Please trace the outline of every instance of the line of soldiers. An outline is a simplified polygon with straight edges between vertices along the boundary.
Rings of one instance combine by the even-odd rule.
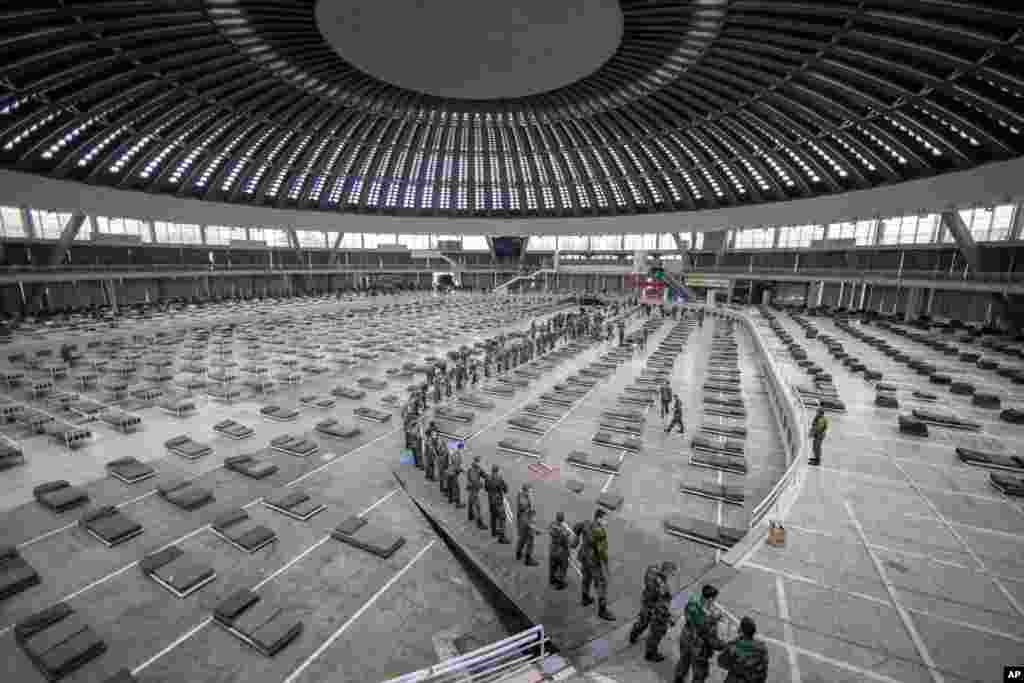
[[[679,640],[679,657],[674,674],[674,683],[683,683],[692,669],[692,683],[706,682],[710,672],[710,662],[715,652],[719,650],[718,664],[729,672],[725,683],[764,683],[767,679],[768,658],[767,649],[763,641],[755,639],[756,625],[750,617],[743,617],[739,625],[739,637],[724,643],[720,638],[718,629],[723,615],[717,605],[718,589],[711,585],[704,585],[700,593],[691,596],[684,610],[684,623]],[[644,631],[648,631],[645,647],[645,659],[654,662],[664,661],[665,656],[659,652],[659,645],[676,620],[671,611],[672,595],[669,582],[677,570],[675,563],[665,562],[660,565],[652,565],[645,571],[641,610],[630,632],[629,642],[635,644]]]

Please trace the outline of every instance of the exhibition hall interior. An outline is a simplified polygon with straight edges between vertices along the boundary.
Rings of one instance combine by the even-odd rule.
[[[1001,0],[11,0],[0,11],[0,653],[16,683],[541,683],[986,683],[1024,675],[1024,263],[1024,4]]]

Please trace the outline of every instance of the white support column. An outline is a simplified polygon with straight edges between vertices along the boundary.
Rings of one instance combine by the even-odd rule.
[[[868,286],[867,282],[863,282],[859,301],[858,310],[864,310],[866,301]]]
[[[837,302],[837,308],[841,308],[845,291],[846,284],[845,281],[840,283],[840,288],[838,297]]]
[[[148,227],[150,239],[151,243],[155,244],[157,243],[157,239],[155,227],[155,221],[151,220],[147,220],[146,223]]]
[[[29,207],[21,206],[23,207],[19,207],[26,236],[29,241],[37,239],[36,228],[31,210]]]
[[[207,225],[203,224],[198,225],[200,233],[201,241],[203,245],[208,245],[206,231]]]
[[[818,307],[822,306],[824,289],[825,285],[824,281],[819,281],[817,284],[817,293],[815,306]]]
[[[1014,206],[1013,219],[1008,237],[1009,241],[1017,241],[1021,239],[1022,229],[1024,229],[1024,204],[1018,203]]]

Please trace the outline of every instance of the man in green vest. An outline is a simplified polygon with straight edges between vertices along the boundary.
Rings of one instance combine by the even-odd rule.
[[[734,640],[727,643],[718,658],[718,665],[728,672],[725,683],[766,683],[768,670],[768,654],[766,646],[762,640],[755,639],[756,625],[750,617],[744,616],[741,620],[739,626],[740,636]]]
[[[707,680],[710,668],[710,660],[715,650],[721,650],[723,646],[718,635],[718,624],[721,617],[715,602],[719,592],[714,586],[705,585],[700,594],[691,597],[685,609],[685,625],[682,629],[679,642],[680,654],[675,672],[674,683],[684,683],[692,666],[693,672],[692,683],[702,683]]]

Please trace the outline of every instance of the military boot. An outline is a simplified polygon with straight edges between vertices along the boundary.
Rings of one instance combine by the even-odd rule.
[[[582,596],[581,602],[582,606],[587,606],[591,605],[594,601],[592,597],[588,593],[584,592]]]
[[[609,621],[613,621],[617,618],[607,609],[607,603],[605,599],[600,599],[599,604],[598,616],[602,619]]]
[[[537,562],[533,557],[527,556],[524,562],[525,565],[530,567],[539,566],[539,562]]]

